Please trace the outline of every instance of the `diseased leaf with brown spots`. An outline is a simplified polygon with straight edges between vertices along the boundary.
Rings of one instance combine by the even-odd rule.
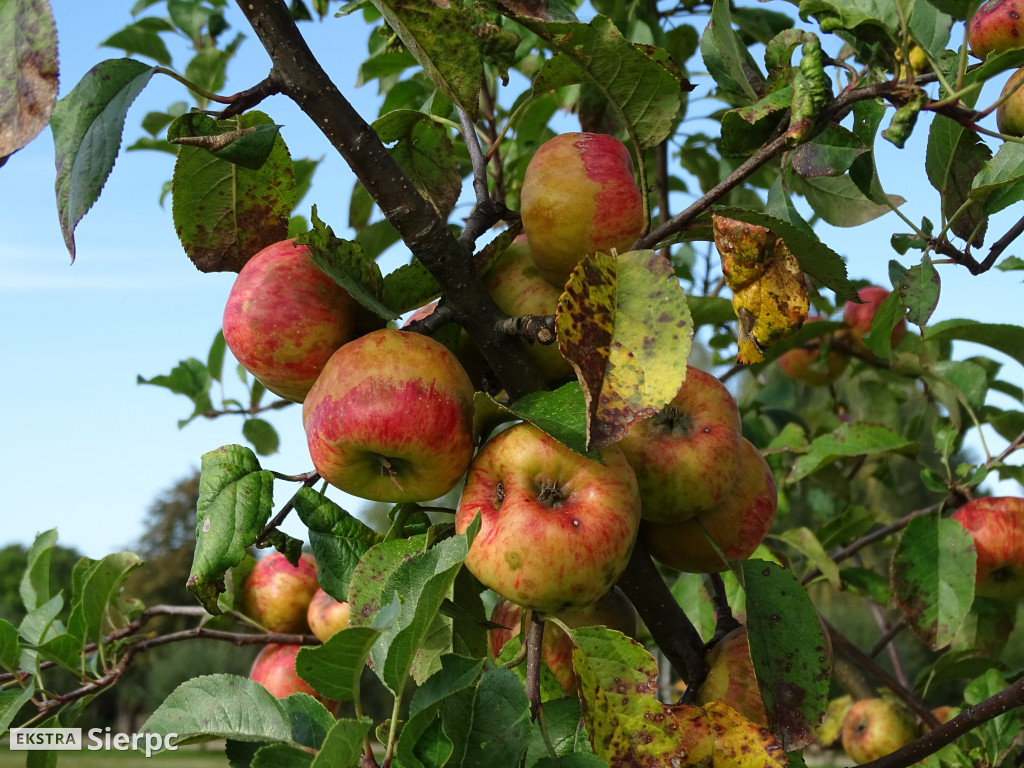
[[[654,658],[640,644],[619,632],[598,626],[567,630],[574,642],[573,664],[580,681],[580,695],[584,719],[594,752],[609,765],[625,768],[669,768],[673,766],[710,766],[714,741],[709,723],[701,707],[671,708],[656,699],[658,671]]]
[[[764,350],[778,343],[800,328],[809,312],[809,296],[800,264],[781,239],[768,229],[715,214],[713,218],[714,241],[722,259],[722,268],[726,282],[733,292],[733,306],[739,322],[737,363],[748,364],[765,360]]]
[[[617,441],[632,422],[652,415],[676,395],[684,376],[692,341],[693,326],[684,292],[666,260],[651,250],[627,252],[618,256],[599,254],[584,259],[571,275],[556,311],[556,329],[560,352],[573,365],[582,386],[587,407],[587,449],[599,448]]]
[[[729,705],[719,701],[713,701],[706,705],[704,709],[714,735],[714,751],[713,762],[714,768],[769,768],[773,766],[788,766],[787,754],[768,729],[747,719]]]
[[[249,258],[264,247],[287,238],[289,217],[295,203],[296,185],[291,158],[283,140],[278,134],[266,161],[260,168],[253,170],[216,158],[205,149],[180,145],[172,181],[172,213],[177,233],[187,254],[201,272],[239,271]],[[268,115],[254,110],[229,120],[216,121],[211,118],[197,118],[191,126],[197,134],[215,135],[258,125],[274,124]]]

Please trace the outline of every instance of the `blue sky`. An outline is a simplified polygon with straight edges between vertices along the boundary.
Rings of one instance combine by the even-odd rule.
[[[0,497],[0,544],[31,541],[36,532],[57,526],[62,541],[95,558],[130,544],[140,536],[143,513],[158,494],[198,466],[201,454],[222,444],[240,441],[239,424],[230,420],[198,421],[179,431],[175,422],[188,414],[188,402],[159,388],[136,385],[136,377],[167,373],[181,358],[203,357],[217,329],[233,275],[199,273],[186,258],[175,235],[169,210],[158,205],[159,185],[171,175],[172,157],[150,152],[122,153],[98,202],[77,228],[78,257],[72,266],[57,223],[52,142],[48,130],[0,169],[3,201],[0,216],[0,358],[5,362],[0,382],[0,462],[6,477]],[[344,236],[352,175],[303,115],[284,97],[274,97],[261,107],[274,117],[295,157],[325,157],[302,214],[314,200],[320,216]],[[60,39],[62,96],[94,63],[120,54],[96,45],[129,21],[130,2],[107,2],[102,13],[80,0],[51,0]],[[1021,289],[1018,274],[993,271],[973,279],[962,268],[942,267],[943,295],[935,320],[963,316],[991,322],[1014,322]],[[357,109],[370,120],[377,112],[376,86],[354,87],[368,29],[359,16],[303,25],[313,48]],[[888,190],[908,198],[904,211],[916,222],[926,215],[937,221],[937,197],[922,172],[926,132],[919,129],[902,152],[880,141],[878,163]],[[822,228],[822,239],[848,258],[850,276],[884,282],[891,251],[888,234],[901,226],[891,215],[857,231]],[[282,436],[282,450],[263,464],[289,474],[310,470],[297,407],[269,415]],[[128,113],[125,144],[138,137],[141,116],[185,97],[183,88],[166,77],[155,77]],[[250,31],[224,93],[249,87],[267,71],[267,58]],[[247,31],[239,12],[229,3],[232,29]],[[1005,376],[1023,384],[1020,367],[1009,361]],[[1016,216],[1009,211],[990,231],[1002,232]],[[288,486],[279,486],[277,504],[287,499]],[[993,437],[989,447],[997,452],[1004,443]],[[963,346],[958,357],[980,352]],[[698,79],[698,94],[710,85]],[[1016,485],[999,490],[1018,494]]]

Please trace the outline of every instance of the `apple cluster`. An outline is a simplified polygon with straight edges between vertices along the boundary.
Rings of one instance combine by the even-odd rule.
[[[349,607],[347,602],[338,601],[320,588],[316,561],[310,554],[302,553],[296,566],[291,564],[280,552],[273,552],[257,561],[242,587],[242,609],[247,617],[271,633],[299,634],[312,633],[322,642],[349,625]],[[265,646],[256,657],[250,671],[250,677],[263,685],[276,697],[281,698],[300,692],[315,696],[332,709],[335,703],[322,699],[295,671],[295,658],[301,646],[293,643],[272,643]]]
[[[987,0],[978,7],[968,24],[968,45],[972,54],[983,61],[991,55],[1024,47],[1024,4],[1019,0]],[[1024,67],[1013,73],[1004,85],[996,111],[997,127],[1001,133],[1017,137],[1024,136]]]

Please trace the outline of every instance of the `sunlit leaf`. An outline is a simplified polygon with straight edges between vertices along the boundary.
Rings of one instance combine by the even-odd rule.
[[[915,443],[892,429],[876,424],[847,422],[841,425],[831,433],[816,437],[810,445],[807,453],[798,458],[789,477],[789,482],[795,482],[811,474],[830,462],[838,458],[892,452],[909,451],[917,447]]]

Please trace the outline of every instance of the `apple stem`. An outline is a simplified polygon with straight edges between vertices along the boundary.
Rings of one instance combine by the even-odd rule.
[[[531,720],[536,720],[541,706],[540,676],[541,666],[541,654],[544,625],[543,615],[537,611],[533,611],[530,618],[525,640],[526,656],[527,663],[525,687],[530,704]]]
[[[400,492],[405,493],[405,490],[399,482],[397,478],[397,470],[387,457],[382,456],[379,458],[380,466],[380,473],[382,477],[388,477],[392,483]]]

